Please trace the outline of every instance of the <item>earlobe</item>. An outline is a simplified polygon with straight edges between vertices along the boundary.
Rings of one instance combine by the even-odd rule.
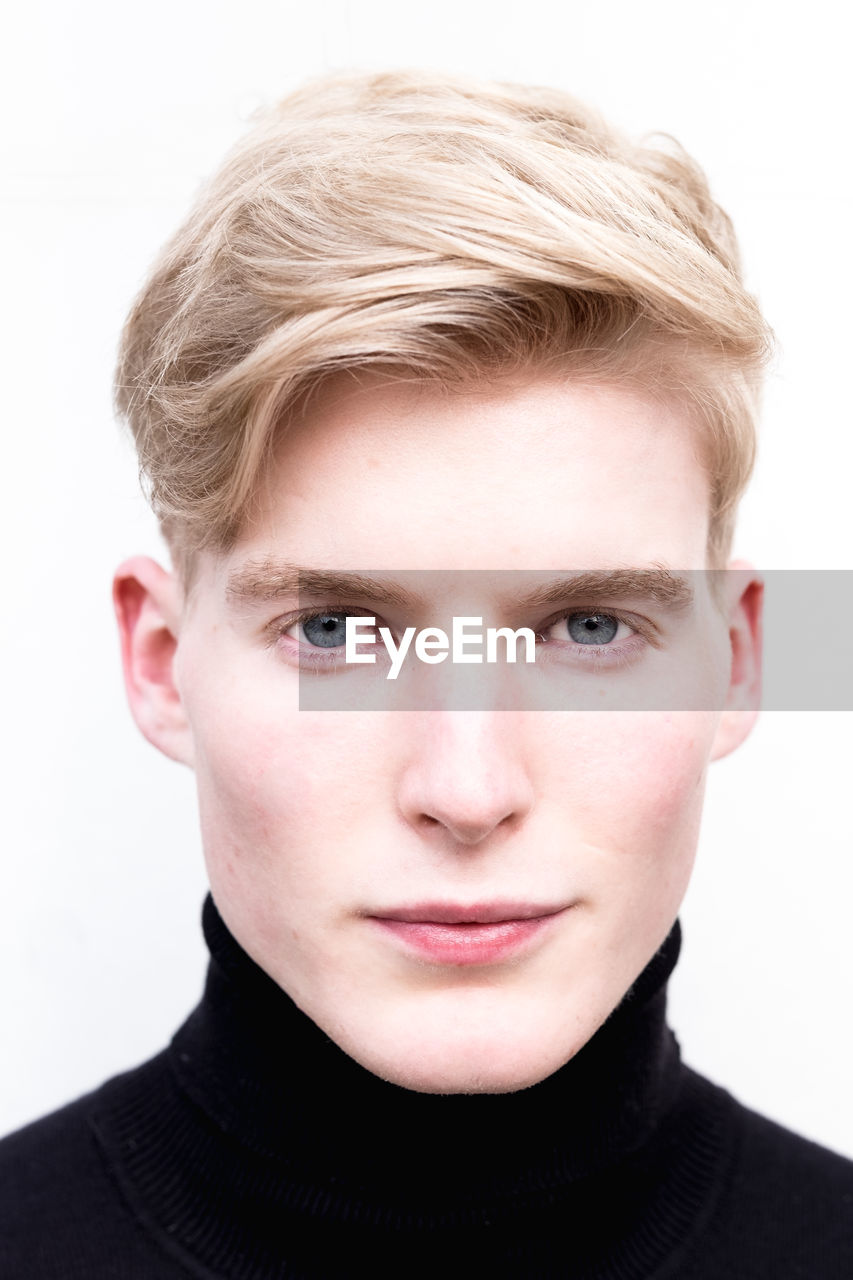
[[[181,614],[181,591],[176,579],[150,558],[139,556],[125,561],[116,571],[113,581],[113,601],[119,629],[125,685],[132,714],[143,735],[170,758],[191,766],[193,762],[191,732],[174,678],[175,660]]]
[[[726,574],[728,633],[731,650],[731,668],[726,700],[716,732],[711,755],[712,761],[726,756],[745,740],[757,720],[761,700],[763,635],[762,631],[764,583],[759,573],[745,561],[732,561]]]

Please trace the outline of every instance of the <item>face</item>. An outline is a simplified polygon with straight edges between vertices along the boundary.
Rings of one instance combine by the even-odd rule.
[[[732,748],[747,732],[752,716],[716,711],[569,710],[429,707],[418,710],[299,710],[299,680],[348,681],[346,672],[299,677],[336,608],[420,626],[436,620],[428,597],[410,614],[381,598],[295,593],[281,566],[394,575],[430,569],[543,571],[705,568],[709,488],[685,411],[628,389],[530,375],[475,393],[444,393],[427,384],[332,380],[283,440],[261,490],[256,519],[231,552],[202,557],[190,599],[152,562],[131,561],[118,572],[116,590],[131,701],[145,735],[196,772],[205,856],[214,899],[238,942],[327,1034],[367,1069],[402,1086],[432,1092],[510,1091],[538,1082],[567,1061],[595,1032],[663,941],[677,914],[692,869],[708,761]],[[554,602],[522,619],[558,657],[549,669],[606,699],[620,664],[639,671],[686,644],[701,647],[703,677],[733,708],[754,675],[758,633],[755,581],[719,606],[695,573],[693,601],[675,610],[637,592],[565,603],[588,611],[572,629]],[[583,631],[630,656],[616,665],[582,662]],[[498,596],[477,602],[499,625],[518,614]],[[321,622],[293,621],[308,605]]]

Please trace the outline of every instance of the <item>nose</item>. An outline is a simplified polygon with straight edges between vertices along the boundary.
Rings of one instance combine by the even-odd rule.
[[[409,742],[413,748],[399,782],[398,801],[403,818],[423,836],[442,844],[469,848],[478,846],[499,829],[516,830],[534,805],[533,784],[524,760],[517,713],[508,712],[456,711],[430,711],[419,715]]]

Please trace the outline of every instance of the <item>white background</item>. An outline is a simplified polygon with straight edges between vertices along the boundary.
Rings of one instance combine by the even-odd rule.
[[[764,568],[851,568],[849,355],[851,278],[850,95],[843,11],[831,0],[795,7],[768,0],[720,0],[712,7],[667,0],[564,3],[434,0],[430,5],[324,0],[322,4],[151,0],[143,6],[39,0],[6,18],[3,91],[3,345],[2,425],[3,607],[2,859],[0,874],[0,1133],[53,1108],[159,1050],[200,995],[206,959],[198,919],[205,886],[190,773],[162,758],[140,738],[125,707],[109,595],[113,566],[133,551],[161,554],[153,522],[138,491],[133,454],[111,419],[110,384],[120,324],[157,248],[183,217],[200,179],[215,167],[255,106],[330,68],[430,66],[558,85],[586,98],[635,135],[656,128],[673,133],[700,159],[740,232],[749,279],[779,337],[780,353],[768,392],[759,473],[743,512],[736,550]],[[671,987],[672,1018],[687,1060],[759,1111],[853,1156],[851,1003],[853,864],[850,713],[767,713],[745,748],[713,767],[697,871],[682,914],[686,946]],[[820,663],[822,631],[834,624],[831,598],[820,617],[791,617],[805,663]]]

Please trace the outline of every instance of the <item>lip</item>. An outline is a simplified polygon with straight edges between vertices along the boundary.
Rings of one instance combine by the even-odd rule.
[[[568,908],[550,905],[503,901],[468,905],[438,902],[424,903],[373,913],[369,917],[375,925],[394,938],[408,951],[434,963],[457,966],[494,964],[517,956],[547,934],[556,920]]]
[[[520,900],[503,900],[463,904],[435,900],[371,912],[371,917],[413,923],[478,924],[505,922],[539,918],[558,913],[564,907],[547,904],[535,904]]]

